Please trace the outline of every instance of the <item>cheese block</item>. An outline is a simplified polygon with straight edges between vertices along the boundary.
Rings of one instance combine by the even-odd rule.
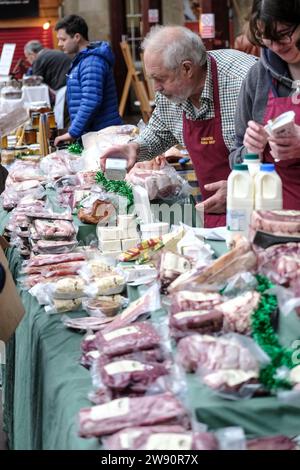
[[[100,253],[104,256],[109,257],[115,259],[119,259],[120,255],[121,257],[122,251],[103,251]]]
[[[127,251],[129,249],[136,247],[140,240],[139,238],[127,238],[129,239],[124,239],[121,241],[122,249],[123,251]]]
[[[108,227],[98,227],[97,230],[97,234],[99,241],[105,241],[116,240],[120,240],[120,231],[118,227],[114,226],[110,226]]]
[[[122,249],[120,240],[104,240],[99,239],[99,249],[102,251],[121,251]]]

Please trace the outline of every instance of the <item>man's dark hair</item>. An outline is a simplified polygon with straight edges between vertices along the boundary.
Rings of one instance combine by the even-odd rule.
[[[75,15],[69,15],[65,17],[58,21],[55,27],[55,31],[58,31],[60,29],[64,29],[69,36],[74,37],[75,34],[78,33],[86,40],[88,41],[88,26],[86,22],[81,16]]]

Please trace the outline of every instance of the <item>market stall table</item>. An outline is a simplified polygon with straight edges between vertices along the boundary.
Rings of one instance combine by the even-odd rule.
[[[92,387],[90,372],[79,365],[80,345],[83,335],[65,328],[62,323],[60,315],[47,315],[44,310],[30,294],[22,290],[21,296],[27,313],[17,329],[7,348],[7,361],[5,373],[5,422],[11,449],[101,449],[98,439],[83,439],[78,436],[77,416],[80,409],[92,405],[86,396]],[[225,400],[201,385],[196,376],[188,374],[187,378],[188,382],[188,396],[187,403],[194,412],[199,420],[205,422],[211,430],[226,426],[241,425],[249,437],[280,433],[290,436],[300,434],[300,408],[280,404],[274,396],[239,401]],[[294,315],[288,317],[280,317],[279,333],[283,343],[290,346],[293,340],[299,336],[299,319]],[[8,249],[7,255],[13,276],[17,278],[20,271],[21,259],[16,249]],[[214,241],[213,246],[219,256],[225,249],[225,243]],[[138,296],[138,291],[130,287],[129,294],[131,299]],[[165,314],[162,310],[152,314],[153,321]],[[2,210],[0,217],[2,229],[5,223],[6,215]],[[83,312],[68,314],[73,317],[80,316]]]

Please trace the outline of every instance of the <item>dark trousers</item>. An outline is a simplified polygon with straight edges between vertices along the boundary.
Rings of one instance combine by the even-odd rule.
[[[0,194],[4,191],[5,187],[5,183],[8,173],[8,172],[0,163]]]

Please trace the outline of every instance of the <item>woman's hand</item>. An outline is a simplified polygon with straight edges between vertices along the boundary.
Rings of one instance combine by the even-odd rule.
[[[248,126],[246,130],[243,143],[249,152],[258,154],[263,152],[268,141],[268,135],[263,125],[257,123],[253,121],[249,121]]]
[[[271,149],[271,154],[275,160],[286,160],[296,158],[300,158],[300,126],[295,124],[295,133],[287,137],[269,137],[269,142]]]

